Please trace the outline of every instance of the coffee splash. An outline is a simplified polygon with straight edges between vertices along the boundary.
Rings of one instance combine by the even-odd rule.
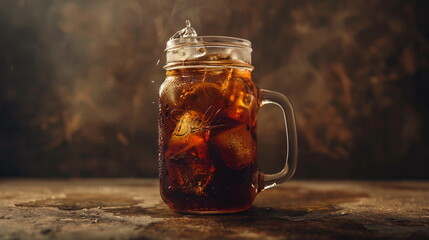
[[[185,23],[186,27],[176,32],[169,40],[178,39],[176,38],[193,37],[198,36],[196,30],[191,26],[191,22],[188,20],[186,20]]]

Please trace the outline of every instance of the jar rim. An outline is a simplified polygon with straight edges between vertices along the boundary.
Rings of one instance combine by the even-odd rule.
[[[251,42],[248,40],[240,38],[225,36],[191,36],[187,37],[171,39],[166,43],[166,47],[165,52],[179,47],[183,47],[190,46],[190,47],[203,46],[207,47],[208,46],[226,47],[243,48],[251,48]]]

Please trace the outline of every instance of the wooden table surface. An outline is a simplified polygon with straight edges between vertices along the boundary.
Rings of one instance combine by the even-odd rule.
[[[404,181],[400,182],[302,181],[293,181],[259,194],[253,207],[246,212],[228,215],[182,215],[169,210],[160,198],[157,179],[108,179],[38,180],[2,179],[0,183],[0,239],[429,239],[429,182]]]

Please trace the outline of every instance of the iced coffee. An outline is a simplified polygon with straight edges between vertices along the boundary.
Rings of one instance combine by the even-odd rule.
[[[166,78],[160,88],[159,97],[159,160],[160,190],[162,198],[169,207],[179,212],[194,213],[228,213],[246,210],[251,206],[257,193],[290,178],[295,170],[296,153],[292,147],[292,168],[286,163],[285,167],[280,173],[268,175],[259,172],[257,165],[256,134],[257,110],[265,98],[267,103],[273,103],[285,109],[289,103],[282,94],[271,91],[257,89],[252,81],[251,74],[252,68],[250,58],[251,49],[249,41],[237,38],[208,36],[202,37],[197,36],[196,32],[187,21],[187,27],[179,31],[167,42],[166,55],[167,55]],[[290,138],[296,149],[296,136],[294,122],[293,123]],[[291,107],[289,107],[291,114],[290,119],[294,119]],[[265,91],[266,97],[261,95]]]
[[[257,99],[256,88],[251,79],[250,70],[224,67],[217,68],[181,68],[167,71],[167,76],[160,94],[160,120],[159,124],[160,134],[160,172],[162,197],[171,208],[181,211],[219,211],[232,212],[247,209],[252,203],[257,191],[256,140],[256,117]]]

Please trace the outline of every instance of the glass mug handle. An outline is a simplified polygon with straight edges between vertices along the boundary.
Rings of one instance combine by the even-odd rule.
[[[286,96],[278,92],[262,89],[260,89],[261,103],[261,107],[268,104],[273,104],[279,106],[282,110],[284,117],[285,122],[286,138],[286,159],[285,164],[282,170],[276,173],[272,174],[267,174],[259,171],[259,177],[260,181],[259,192],[285,182],[291,178],[295,172],[298,154],[298,147],[296,127],[295,118],[293,108],[290,102]]]

